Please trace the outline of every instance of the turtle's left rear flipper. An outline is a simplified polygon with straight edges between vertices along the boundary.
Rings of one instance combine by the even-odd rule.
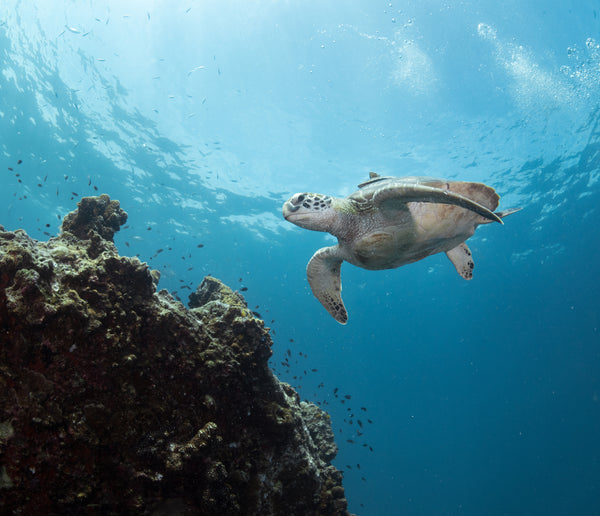
[[[472,258],[472,254],[468,246],[463,242],[454,248],[446,252],[446,254],[455,267],[459,275],[466,280],[471,280],[473,276],[474,263]]]

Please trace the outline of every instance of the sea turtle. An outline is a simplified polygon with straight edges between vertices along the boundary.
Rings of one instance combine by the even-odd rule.
[[[341,297],[340,267],[343,261],[370,270],[392,269],[420,260],[435,253],[444,252],[464,279],[471,280],[474,265],[469,248],[464,242],[473,235],[478,225],[493,222],[503,223],[501,219],[521,209],[517,208],[493,213],[499,203],[499,198],[494,189],[481,183],[453,181],[424,177],[383,177],[371,172],[370,179],[358,185],[359,189],[344,199],[313,193],[297,193],[283,204],[283,215],[285,219],[303,228],[330,233],[338,239],[338,245],[319,249],[311,258],[307,266],[307,275],[313,294],[338,322],[345,325],[348,316]]]

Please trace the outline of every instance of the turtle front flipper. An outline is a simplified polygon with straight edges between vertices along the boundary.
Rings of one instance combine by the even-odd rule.
[[[459,275],[466,280],[471,280],[473,276],[474,263],[472,258],[472,254],[469,248],[464,242],[454,248],[446,252],[446,254],[455,267]]]
[[[415,183],[396,182],[388,186],[382,188],[373,195],[373,204],[380,209],[395,208],[400,203],[404,204],[410,202],[423,202],[443,204],[456,205],[474,212],[491,221],[503,223],[501,218],[493,212],[475,201],[446,189],[432,187]]]
[[[343,259],[339,257],[339,247],[337,246],[322,248],[315,253],[307,265],[307,275],[310,286],[314,295],[329,313],[333,316],[335,320],[342,324],[346,324],[348,317],[344,304],[341,297],[341,281],[340,272]]]

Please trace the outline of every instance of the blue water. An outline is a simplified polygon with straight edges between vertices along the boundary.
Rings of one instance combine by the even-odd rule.
[[[27,2],[4,0],[0,7],[0,224],[43,240],[57,233],[61,217],[74,208],[80,196],[107,193],[129,213],[128,225],[115,238],[122,255],[137,255],[162,272],[160,285],[183,298],[209,273],[244,291],[250,306],[261,314],[274,335],[272,367],[307,399],[321,403],[330,413],[340,449],[335,464],[345,472],[344,482],[351,511],[364,515],[600,515],[600,352],[598,207],[600,203],[600,7],[597,1],[325,1],[113,2],[79,1]],[[299,190],[345,197],[373,171],[389,175],[420,175],[487,182],[502,195],[501,208],[524,207],[502,225],[485,225],[469,242],[476,263],[473,281],[463,281],[443,254],[391,271],[369,272],[347,264],[342,267],[343,296],[350,315],[347,327],[337,324],[311,295],[304,268],[315,250],[333,241],[325,235],[297,228],[281,219],[281,203]],[[290,349],[290,368],[280,365]]]

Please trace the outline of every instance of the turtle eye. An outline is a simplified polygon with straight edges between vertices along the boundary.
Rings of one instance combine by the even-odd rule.
[[[292,204],[297,205],[302,204],[306,197],[306,195],[304,194],[297,194],[292,197],[291,202]]]

